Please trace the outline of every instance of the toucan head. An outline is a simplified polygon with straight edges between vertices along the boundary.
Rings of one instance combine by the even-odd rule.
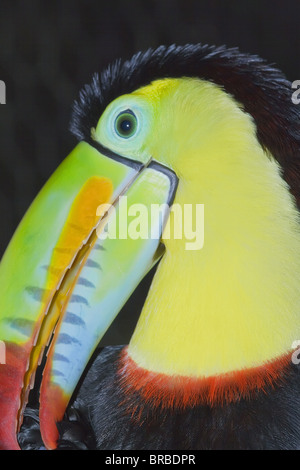
[[[0,338],[5,346],[5,364],[0,364],[0,447],[18,449],[17,436],[36,370],[48,348],[40,391],[40,422],[42,437],[47,448],[55,448],[58,435],[56,425],[62,418],[74,390],[95,348],[126,301],[148,271],[161,258],[160,264],[142,314],[127,351],[139,366],[160,373],[195,377],[212,375],[257,365],[287,351],[294,338],[295,313],[300,306],[297,275],[300,271],[300,235],[297,205],[300,201],[299,115],[290,99],[290,86],[281,73],[258,58],[232,49],[188,45],[164,47],[137,54],[126,62],[117,61],[83,89],[74,107],[71,128],[79,143],[51,177],[29,208],[4,254],[0,268]],[[177,234],[172,229],[190,215],[198,204],[206,209],[200,223]],[[109,223],[114,220],[114,236],[109,236]],[[197,230],[206,235],[198,245]],[[290,259],[294,272],[284,268]],[[176,206],[178,210],[170,213],[169,209]],[[221,358],[216,352],[222,346]]]

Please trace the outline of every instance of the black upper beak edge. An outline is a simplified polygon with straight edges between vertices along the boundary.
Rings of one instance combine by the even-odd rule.
[[[100,143],[90,139],[87,143],[93,147],[98,151],[105,156],[123,164],[129,166],[138,172],[141,172],[145,166],[144,164],[138,161],[120,155],[105,147]],[[168,167],[152,159],[149,164],[145,167],[155,170],[164,174],[169,178],[170,182],[170,189],[168,198],[166,202],[170,207],[173,204],[179,181],[178,177],[174,171]]]

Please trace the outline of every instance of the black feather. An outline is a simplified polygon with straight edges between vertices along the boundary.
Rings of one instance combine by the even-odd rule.
[[[300,368],[291,363],[285,377],[286,381],[276,387],[257,392],[251,400],[245,400],[221,406],[197,406],[183,410],[173,409],[158,409],[144,403],[138,392],[129,398],[123,395],[117,372],[119,356],[122,346],[104,348],[93,363],[64,422],[59,425],[60,437],[58,449],[71,449],[142,450],[193,450],[230,449],[261,450],[300,449]],[[23,425],[20,441],[25,448],[29,448],[32,442],[42,447],[42,442],[36,440],[37,428],[25,429]],[[141,415],[138,408],[141,403]]]
[[[189,44],[184,46],[163,46],[135,54],[130,60],[123,61],[119,60],[106,68],[100,75],[96,73],[93,78],[92,83],[84,87],[80,94],[79,100],[75,103],[70,128],[74,135],[80,140],[91,141],[91,129],[96,126],[101,115],[109,103],[120,95],[131,92],[160,78],[196,77],[213,82],[222,87],[225,91],[233,96],[254,119],[257,127],[257,137],[262,146],[269,151],[276,158],[283,168],[283,174],[300,208],[300,107],[292,103],[292,91],[291,84],[282,72],[257,56],[242,53],[236,48],[218,47],[198,44],[193,46]]]

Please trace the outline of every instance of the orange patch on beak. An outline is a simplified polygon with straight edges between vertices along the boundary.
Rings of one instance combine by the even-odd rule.
[[[56,285],[64,270],[68,268],[79,249],[95,227],[98,221],[97,208],[102,204],[107,204],[111,199],[113,192],[112,182],[108,178],[92,177],[86,183],[74,201],[67,220],[54,250],[49,271],[49,276],[47,282],[47,289],[52,290]]]

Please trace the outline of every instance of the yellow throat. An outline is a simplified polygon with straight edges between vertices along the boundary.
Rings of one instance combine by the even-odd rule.
[[[251,117],[243,111],[233,99],[214,84],[195,79],[186,78],[158,81],[136,92],[150,97],[157,112],[157,121],[148,145],[154,158],[173,168],[179,178],[179,186],[174,202],[183,208],[185,204],[204,204],[204,246],[200,251],[186,250],[187,239],[178,240],[173,238],[164,240],[166,252],[158,268],[128,350],[130,357],[141,367],[151,371],[172,375],[176,374],[195,377],[206,377],[254,367],[275,359],[291,350],[293,341],[300,339],[300,235],[299,214],[287,185],[281,176],[278,163],[263,150],[256,138],[256,127]]]

